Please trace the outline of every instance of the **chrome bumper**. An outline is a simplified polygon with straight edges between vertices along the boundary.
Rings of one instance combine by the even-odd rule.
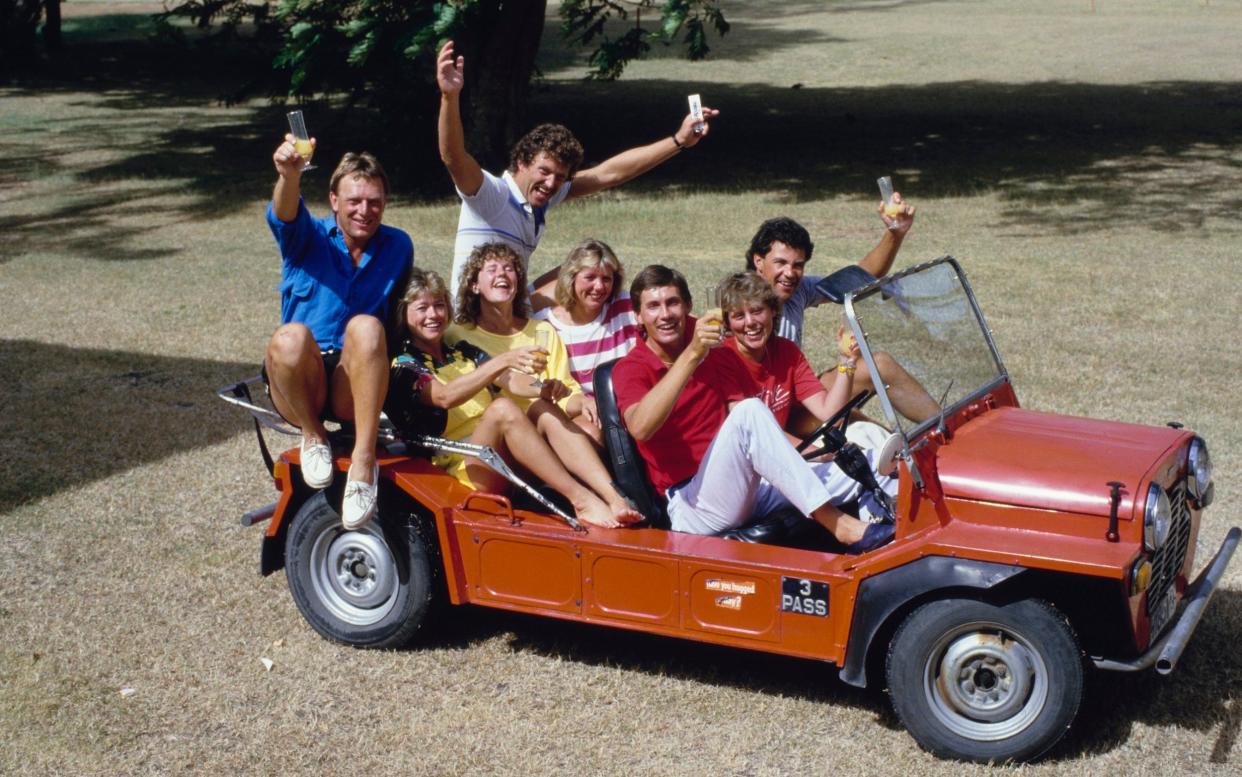
[[[1097,668],[1105,670],[1133,672],[1146,670],[1154,665],[1157,672],[1163,675],[1173,671],[1230,561],[1242,534],[1242,529],[1235,527],[1230,530],[1210,563],[1187,588],[1184,595],[1182,611],[1171,627],[1142,655],[1132,661],[1124,662],[1095,657],[1091,659]]]

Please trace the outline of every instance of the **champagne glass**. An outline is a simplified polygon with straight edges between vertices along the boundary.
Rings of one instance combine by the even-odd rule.
[[[550,339],[551,331],[545,328],[538,328],[535,333],[536,346],[543,351],[545,355],[549,355]],[[536,374],[532,385],[537,388],[542,389],[544,383],[543,378],[546,373],[546,369]]]
[[[896,217],[901,214],[901,206],[893,202],[893,196],[894,192],[891,177],[884,176],[877,179],[877,183],[879,187],[883,203],[883,213],[889,229],[894,230],[900,227]]]
[[[724,322],[723,312],[721,308],[721,283],[707,283],[704,288],[704,309],[703,317],[708,320],[715,320],[720,323],[722,335]]]
[[[291,133],[294,137],[294,147],[297,152],[305,161],[302,172],[317,168],[310,162],[313,156],[314,148],[306,127],[302,111],[298,110],[287,113]]]

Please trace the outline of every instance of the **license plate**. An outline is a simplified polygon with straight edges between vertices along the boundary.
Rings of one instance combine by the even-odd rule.
[[[1159,637],[1176,611],[1178,603],[1175,586],[1170,586],[1163,598],[1151,615],[1151,639],[1154,640]]]

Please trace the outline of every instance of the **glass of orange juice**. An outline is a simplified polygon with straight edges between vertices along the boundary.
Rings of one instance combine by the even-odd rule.
[[[893,202],[893,196],[894,192],[891,177],[883,176],[877,180],[883,203],[883,211],[884,219],[889,228],[894,230],[900,227],[898,217],[902,211],[902,205]]]
[[[723,336],[724,328],[723,326],[724,320],[723,312],[721,308],[721,292],[720,283],[707,283],[704,288],[704,298],[703,303],[705,308],[703,316],[706,320],[718,322],[721,326],[720,330]]]
[[[297,152],[305,161],[302,171],[310,170],[317,168],[311,162],[315,150],[307,130],[301,109],[287,113],[291,132],[294,137],[294,147]]]

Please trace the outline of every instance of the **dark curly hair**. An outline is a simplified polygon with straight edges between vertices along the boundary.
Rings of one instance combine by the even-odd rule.
[[[472,290],[484,265],[492,259],[512,262],[517,278],[515,293],[513,301],[513,315],[517,318],[526,318],[528,314],[528,305],[526,269],[520,256],[508,245],[501,243],[486,243],[474,248],[461,272],[456,302],[454,321],[459,324],[477,326],[481,311],[481,294]]]
[[[806,229],[799,223],[788,217],[778,217],[764,221],[752,239],[745,257],[747,270],[755,271],[754,260],[755,255],[763,257],[770,251],[773,242],[780,242],[804,253],[806,261],[811,259],[814,246]]]
[[[582,145],[568,128],[558,124],[541,124],[532,129],[515,144],[511,151],[509,171],[515,173],[520,165],[530,165],[542,151],[568,167],[568,176],[572,177],[582,164],[584,153]]]

